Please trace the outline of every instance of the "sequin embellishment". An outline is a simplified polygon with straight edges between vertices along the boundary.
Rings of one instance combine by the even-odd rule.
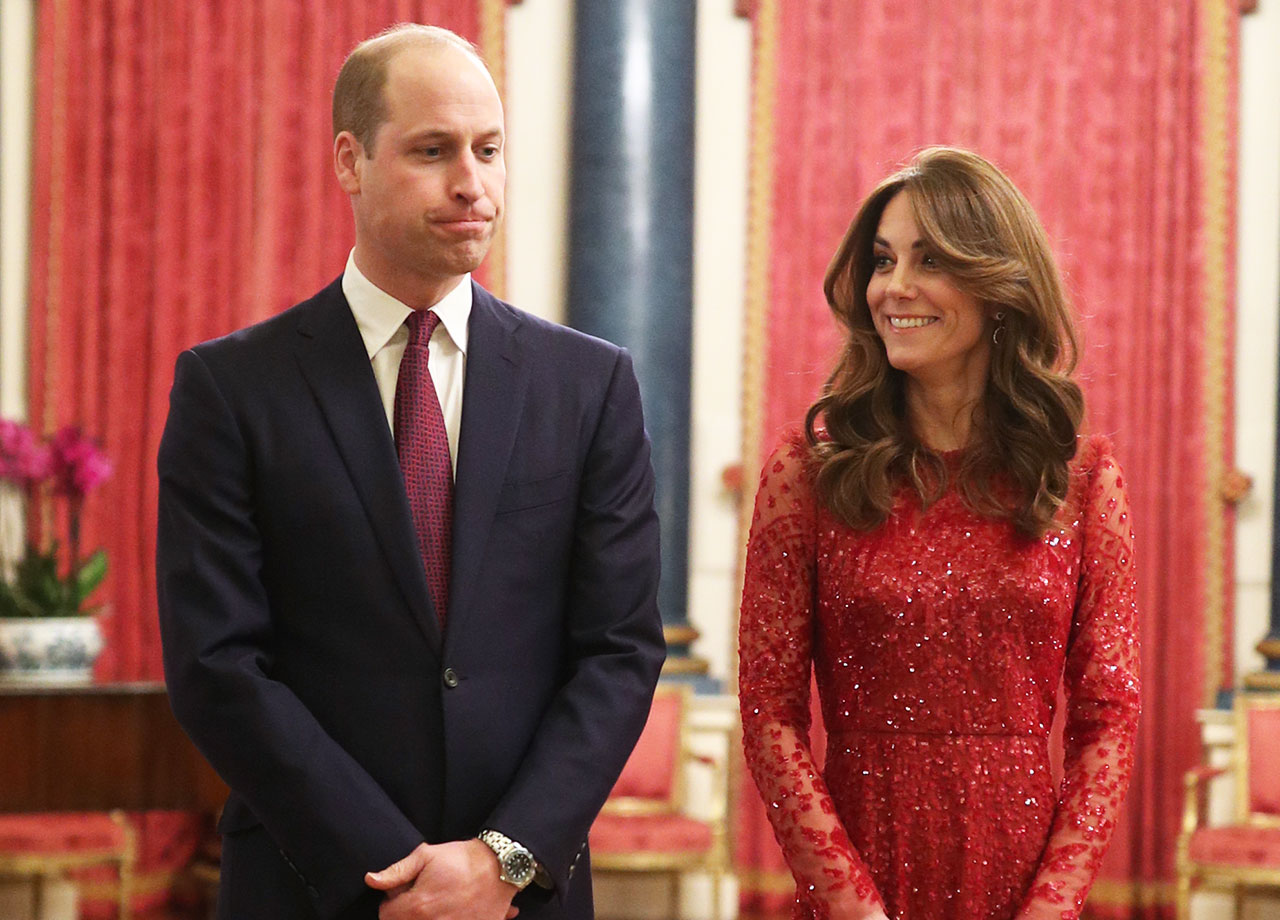
[[[887,523],[871,533],[852,532],[817,505],[805,473],[803,444],[789,441],[776,451],[763,470],[748,547],[740,628],[740,697],[747,762],[797,883],[796,918],[862,917],[881,905],[892,920],[1070,920],[1076,918],[1105,851],[1131,774],[1139,703],[1133,540],[1123,479],[1104,438],[1082,441],[1065,506],[1041,541],[1021,540],[1007,523],[984,518],[967,507],[953,489],[924,513],[906,489]],[[1049,764],[1048,738],[1060,680],[1067,695],[1063,783],[1055,788]],[[821,774],[809,745],[810,668],[816,676],[828,744]]]

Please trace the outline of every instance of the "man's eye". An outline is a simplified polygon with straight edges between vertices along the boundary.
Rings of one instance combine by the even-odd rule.
[[[442,148],[438,146],[427,146],[416,148],[414,152],[418,155],[433,158],[440,156],[442,151]]]

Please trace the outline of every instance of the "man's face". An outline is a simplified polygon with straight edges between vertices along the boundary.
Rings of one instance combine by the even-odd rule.
[[[480,64],[458,48],[446,47],[407,47],[390,59],[384,94],[388,118],[378,129],[370,152],[344,131],[334,143],[340,183],[352,198],[357,233],[356,260],[362,272],[397,296],[425,293],[434,298],[448,291],[460,276],[475,269],[485,257],[503,212],[505,179],[503,110],[492,80]]]

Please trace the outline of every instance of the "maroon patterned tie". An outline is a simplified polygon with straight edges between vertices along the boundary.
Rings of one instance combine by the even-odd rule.
[[[411,337],[400,363],[394,403],[396,444],[431,599],[443,627],[448,607],[448,591],[451,551],[453,480],[448,439],[442,411],[428,365],[428,343],[439,322],[439,316],[433,311],[417,310],[406,320]]]

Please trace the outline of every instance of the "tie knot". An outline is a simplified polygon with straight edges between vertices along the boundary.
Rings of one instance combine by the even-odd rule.
[[[414,310],[406,320],[410,335],[410,344],[426,346],[440,322],[440,317],[435,311],[427,310]]]

